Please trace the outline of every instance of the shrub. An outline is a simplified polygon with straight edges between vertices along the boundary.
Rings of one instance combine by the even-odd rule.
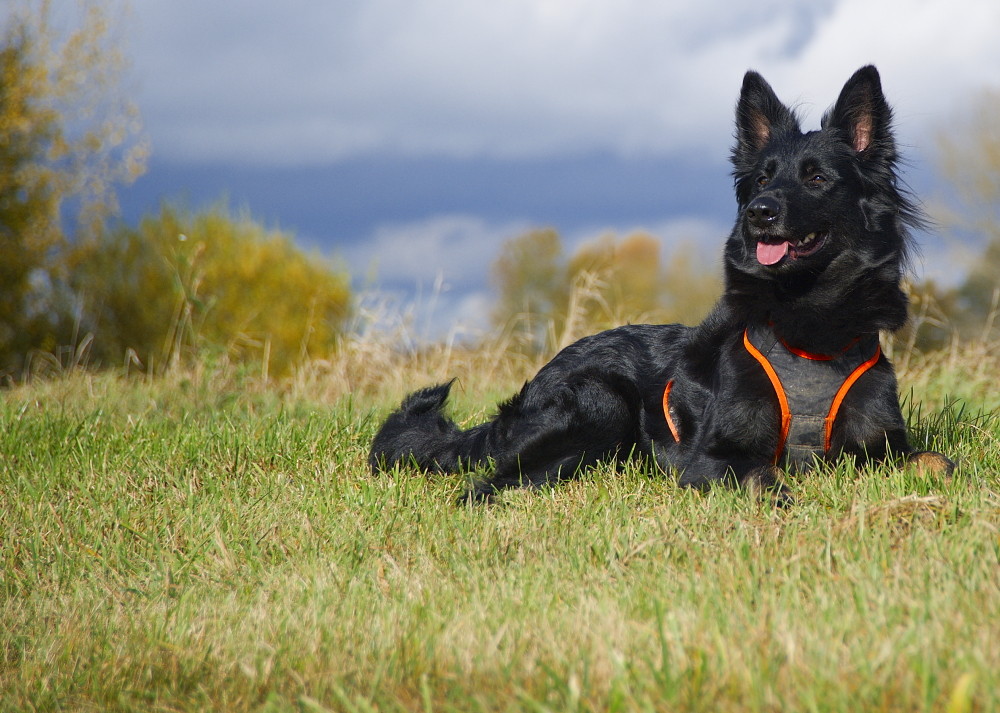
[[[324,357],[333,349],[349,315],[351,302],[348,276],[321,256],[302,253],[287,233],[266,229],[245,214],[234,215],[221,206],[195,215],[166,205],[158,215],[145,218],[137,228],[122,227],[97,240],[78,246],[72,258],[72,287],[79,300],[81,329],[93,335],[92,356],[107,364],[130,359],[154,370],[192,356],[215,352],[235,363],[260,363],[265,373],[287,373],[306,358]]]
[[[619,239],[610,235],[582,245],[571,255],[566,255],[559,236],[554,230],[538,230],[507,241],[493,267],[493,281],[498,291],[498,299],[493,314],[494,324],[512,332],[515,342],[525,345],[530,350],[554,350],[586,334],[629,322],[684,322],[693,325],[706,315],[723,290],[718,271],[701,260],[693,245],[681,244],[673,248],[666,263],[661,260],[661,246],[658,239],[645,233],[635,233]]]

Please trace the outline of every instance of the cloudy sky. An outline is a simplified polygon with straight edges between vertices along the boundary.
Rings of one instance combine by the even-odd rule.
[[[917,191],[933,191],[933,139],[983,87],[1000,87],[1000,4],[993,0],[788,0],[668,2],[648,0],[284,0],[134,0],[127,25],[128,49],[133,59],[132,81],[154,149],[149,173],[124,195],[126,219],[155,209],[163,198],[182,198],[196,207],[224,196],[266,222],[289,230],[303,243],[346,260],[359,287],[384,289],[437,311],[429,322],[481,329],[490,295],[488,269],[503,241],[535,226],[555,226],[571,245],[603,233],[648,229],[670,243],[695,240],[714,254],[735,217],[726,159],[731,142],[733,108],[745,69],[760,70],[785,102],[799,106],[812,129],[852,72],[867,62],[879,66],[911,166],[907,180]]]

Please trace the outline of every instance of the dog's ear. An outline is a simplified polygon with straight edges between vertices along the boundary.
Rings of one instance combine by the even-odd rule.
[[[763,149],[775,133],[787,129],[799,130],[798,123],[792,111],[779,100],[770,86],[761,75],[753,71],[748,71],[744,77],[742,88],[736,111],[736,131],[737,145],[734,150],[734,161],[750,157]]]
[[[845,139],[859,155],[870,155],[882,147],[891,147],[892,142],[891,125],[892,113],[882,91],[879,74],[874,66],[869,65],[860,69],[847,81],[834,107],[823,119],[823,128],[834,128],[843,132]]]

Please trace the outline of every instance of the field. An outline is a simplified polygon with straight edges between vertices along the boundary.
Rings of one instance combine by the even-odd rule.
[[[677,488],[668,476],[631,469],[619,475],[601,469],[558,489],[506,495],[497,506],[473,509],[453,505],[466,480],[401,472],[376,478],[366,470],[366,448],[379,419],[404,390],[453,374],[462,378],[454,413],[464,422],[478,419],[534,365],[444,350],[411,358],[355,351],[277,384],[224,368],[196,368],[155,378],[74,371],[0,393],[0,709],[56,711],[948,711],[1000,711],[1000,448],[1000,364],[993,344],[927,357],[896,355],[914,439],[960,460],[961,475],[947,482],[889,468],[857,470],[847,463],[793,481],[797,504],[782,510],[721,487],[704,494]]]

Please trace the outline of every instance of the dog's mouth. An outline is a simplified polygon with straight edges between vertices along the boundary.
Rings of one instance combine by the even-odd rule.
[[[776,265],[786,258],[790,260],[795,260],[809,256],[817,252],[825,245],[828,235],[826,231],[814,231],[797,240],[762,240],[757,242],[756,251],[756,256],[759,263],[766,266]]]

